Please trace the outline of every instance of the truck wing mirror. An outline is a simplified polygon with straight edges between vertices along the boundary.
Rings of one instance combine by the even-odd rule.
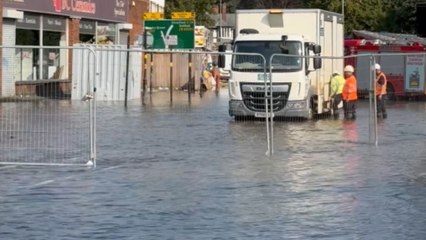
[[[220,68],[224,68],[225,66],[225,55],[221,54],[219,54],[218,59],[218,67]]]
[[[314,44],[313,49],[314,54],[320,54],[322,50],[320,45],[315,45]]]
[[[289,50],[287,46],[285,44],[281,43],[280,45],[281,53],[284,54],[289,54]]]
[[[322,60],[319,56],[315,56],[313,60],[313,65],[314,69],[318,69],[322,68]]]
[[[289,50],[287,46],[287,42],[288,36],[286,35],[282,35],[281,38],[281,42],[280,47],[282,55],[283,54],[289,54]]]
[[[220,68],[224,68],[225,66],[225,55],[223,54],[219,54],[218,59],[218,67]],[[227,48],[226,45],[219,45],[218,49],[219,53],[223,53],[226,52]]]

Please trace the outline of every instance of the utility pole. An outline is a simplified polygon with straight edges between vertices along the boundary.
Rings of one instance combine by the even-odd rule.
[[[221,34],[222,26],[222,0],[219,0],[219,24],[218,39],[220,44],[221,42],[221,38],[222,32]]]

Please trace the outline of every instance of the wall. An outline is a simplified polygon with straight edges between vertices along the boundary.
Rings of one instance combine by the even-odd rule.
[[[131,44],[135,42],[140,34],[142,34],[143,30],[143,14],[148,11],[149,6],[149,2],[146,0],[131,0],[129,4],[128,21],[128,22],[133,24],[133,29],[130,30],[130,42]]]
[[[5,97],[9,96],[13,96],[15,93],[15,78],[14,80],[15,73],[15,69],[19,69],[18,63],[15,59],[15,53],[16,49],[12,48],[3,48],[2,51],[2,86],[1,90],[0,95]],[[16,33],[15,20],[11,19],[3,19],[2,38],[2,45],[11,46],[15,45],[16,41]]]
[[[0,0],[0,33],[0,45],[3,45],[3,0]],[[2,84],[3,80],[2,75],[2,64],[0,64],[0,98],[2,95]],[[2,54],[2,49],[0,49],[0,59],[3,59]]]
[[[69,41],[68,46],[72,46],[71,47],[75,44],[79,43],[79,36],[80,32],[79,28],[80,20],[79,18],[70,18],[69,20],[68,18],[69,34]],[[73,54],[72,56],[73,51],[69,51],[68,54],[68,69],[69,69],[68,74],[68,78],[71,82],[73,76],[72,65]]]

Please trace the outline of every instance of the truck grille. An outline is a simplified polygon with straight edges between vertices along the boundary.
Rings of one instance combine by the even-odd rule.
[[[241,90],[243,101],[246,107],[251,110],[257,112],[263,112],[266,110],[265,101],[265,92],[263,83],[258,84],[254,83],[241,83]],[[285,83],[287,84],[275,84],[272,86],[273,90],[272,95],[273,93],[273,97],[272,104],[269,96],[268,98],[268,105],[270,109],[272,105],[273,113],[274,112],[279,111],[283,109],[286,105],[288,97],[290,90],[291,84]]]

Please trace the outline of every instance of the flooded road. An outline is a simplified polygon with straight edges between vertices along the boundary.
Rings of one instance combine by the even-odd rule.
[[[236,122],[229,117],[227,111],[227,94],[225,90],[217,96],[208,92],[202,99],[195,95],[189,108],[184,95],[175,97],[176,103],[169,105],[168,95],[157,94],[143,107],[138,100],[130,103],[126,110],[121,103],[98,103],[98,168],[23,167],[0,166],[0,239],[423,239],[426,234],[426,102],[401,102],[388,104],[389,119],[379,122],[379,147],[369,145],[368,102],[359,102],[358,117],[355,122],[327,119],[299,122],[275,122],[275,155],[270,158],[266,156],[266,135],[264,122]]]

